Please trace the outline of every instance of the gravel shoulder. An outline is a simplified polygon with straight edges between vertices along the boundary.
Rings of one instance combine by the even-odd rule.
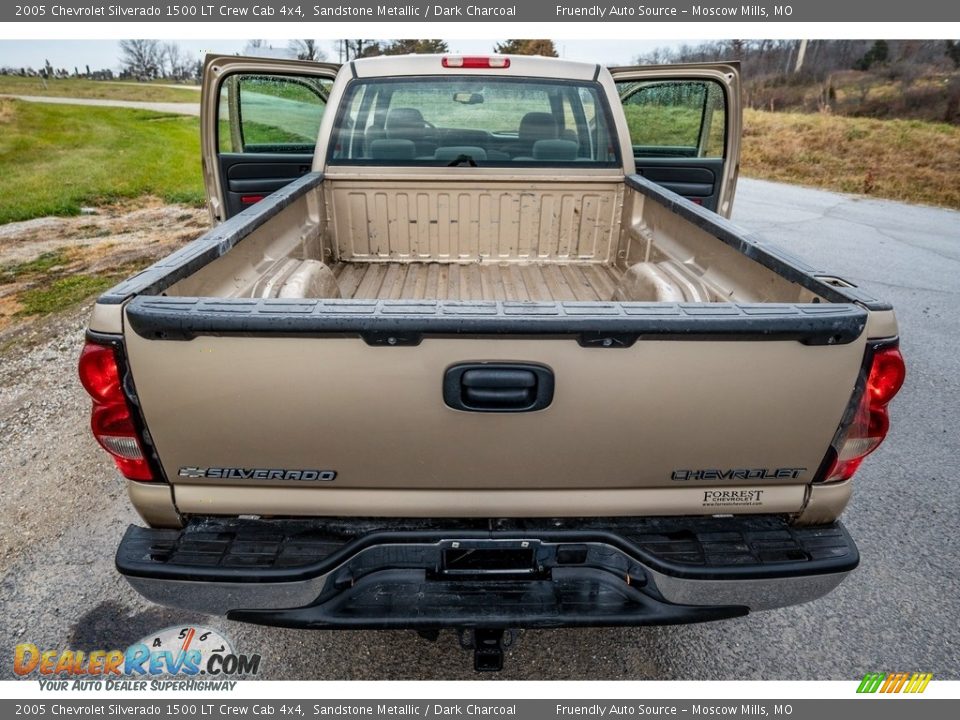
[[[179,205],[165,205],[158,199],[148,197],[94,209],[79,217],[48,217],[0,225],[0,349],[8,344],[3,335],[6,330],[23,324],[24,296],[32,290],[48,288],[59,279],[83,277],[95,279],[121,278],[161,258],[201,234],[210,225],[206,210]]]

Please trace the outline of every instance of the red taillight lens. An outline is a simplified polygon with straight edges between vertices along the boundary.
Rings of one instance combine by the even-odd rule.
[[[846,480],[853,476],[866,456],[875,450],[883,441],[889,429],[887,406],[901,388],[905,378],[905,364],[897,346],[889,346],[875,350],[873,355],[870,371],[854,417],[838,443],[834,447],[836,458],[824,481],[831,482]]]
[[[113,349],[105,346],[87,343],[81,352],[78,369],[81,382],[88,393],[94,401],[100,403],[115,402],[118,397],[122,398],[118,369]]]
[[[873,363],[867,385],[873,403],[884,405],[890,402],[900,389],[905,379],[905,364],[898,348],[892,347],[879,350],[874,354]]]
[[[442,58],[442,67],[447,68],[488,69],[505,69],[510,67],[510,58],[501,56],[446,56]]]
[[[154,480],[153,474],[146,458],[125,396],[121,386],[119,369],[114,349],[108,346],[87,342],[81,354],[78,368],[81,382],[93,400],[91,419],[91,428],[96,439],[105,450],[112,455],[118,468],[125,477],[135,480]]]

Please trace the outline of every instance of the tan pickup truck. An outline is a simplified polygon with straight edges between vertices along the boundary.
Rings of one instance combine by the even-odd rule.
[[[454,627],[475,650],[477,669],[499,668],[504,631],[510,628],[685,623],[725,618],[820,598],[857,566],[859,553],[838,518],[851,495],[851,476],[888,432],[887,406],[905,377],[893,310],[845,280],[813,268],[728,221],[736,183],[741,127],[739,76],[736,64],[619,68],[532,57],[448,55],[365,59],[341,66],[235,57],[208,58],[202,97],[203,164],[214,228],[196,241],[108,291],[95,305],[79,369],[93,402],[92,430],[127,479],[130,497],[147,527],[129,527],[117,551],[117,568],[140,593],[157,602],[256,623],[308,628],[412,628],[426,635]]]

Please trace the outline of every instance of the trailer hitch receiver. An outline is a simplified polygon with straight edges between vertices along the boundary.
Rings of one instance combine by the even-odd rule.
[[[478,672],[497,672],[503,669],[503,651],[514,643],[516,636],[516,631],[502,628],[478,628],[459,630],[459,636],[460,645],[465,649],[474,649],[474,669]]]

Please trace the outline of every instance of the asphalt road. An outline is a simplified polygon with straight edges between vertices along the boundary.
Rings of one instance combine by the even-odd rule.
[[[862,565],[839,589],[811,604],[711,624],[662,628],[526,631],[508,654],[500,679],[855,679],[870,671],[927,671],[942,679],[960,677],[960,540],[960,492],[954,463],[960,452],[960,213],[858,198],[745,179],[737,197],[735,222],[760,232],[814,264],[861,285],[896,305],[909,372],[906,386],[891,407],[892,429],[886,444],[865,463],[857,477],[857,491],[844,519],[861,548]],[[37,389],[0,394],[0,468],[4,508],[2,523],[16,522],[20,534],[4,559],[5,573],[0,581],[0,646],[8,659],[14,642],[33,642],[47,648],[107,649],[125,646],[148,633],[172,624],[201,623],[222,630],[240,651],[262,654],[262,677],[272,679],[320,679],[473,678],[471,660],[448,631],[434,644],[407,632],[307,632],[249,626],[153,606],[142,601],[112,569],[112,553],[126,523],[136,521],[108,465],[78,419],[87,406],[71,375],[84,317],[76,315],[34,333],[37,348],[4,356],[3,383]],[[13,481],[36,466],[39,486],[17,487]],[[33,370],[35,353],[55,370]],[[11,677],[9,660],[0,661],[0,677]],[[58,392],[70,397],[47,409]]]

